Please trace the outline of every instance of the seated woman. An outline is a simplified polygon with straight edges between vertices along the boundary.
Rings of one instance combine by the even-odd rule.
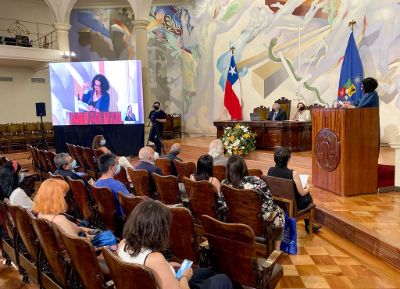
[[[311,119],[310,110],[307,110],[305,104],[301,102],[300,101],[297,105],[297,110],[296,112],[293,120],[298,121],[311,121]]]
[[[261,210],[263,219],[267,220],[270,216],[272,214],[276,215],[275,220],[274,218],[273,228],[280,229],[284,227],[285,223],[285,219],[284,212],[278,205],[274,203],[272,196],[266,183],[258,177],[254,176],[249,176],[246,163],[242,157],[238,155],[233,155],[228,159],[227,166],[227,178],[222,181],[222,185],[227,185],[237,189],[254,189],[261,197],[262,202],[262,206]],[[278,241],[275,242],[275,247],[278,251],[280,247],[280,242],[283,238],[283,229]]]
[[[81,232],[91,234],[93,230],[83,227],[78,226],[74,223],[68,220],[64,214],[68,208],[67,204],[65,200],[65,196],[69,189],[68,185],[64,180],[54,179],[51,178],[44,181],[39,188],[34,198],[33,211],[37,213],[39,218],[45,219],[60,226],[66,233],[73,236],[77,236]]]
[[[33,203],[24,190],[20,188],[19,183],[19,178],[18,174],[21,169],[20,165],[13,161],[10,161],[0,168],[0,201],[4,200],[4,198],[8,198],[12,205],[18,205],[24,208],[28,209],[32,209]]]
[[[202,289],[232,289],[233,286],[230,280],[226,275],[222,274],[215,275],[211,270],[202,268],[194,271],[190,268],[183,272],[182,277],[177,281],[174,268],[179,268],[180,264],[176,263],[168,263],[162,254],[160,253],[168,247],[169,231],[171,220],[171,214],[168,208],[161,203],[150,199],[149,199],[137,205],[128,218],[125,224],[123,233],[124,237],[119,246],[118,253],[119,257],[125,262],[143,265],[147,266],[153,273],[158,289],[187,289],[191,288]]]
[[[307,185],[303,188],[299,175],[296,171],[288,169],[288,163],[291,157],[291,152],[287,147],[276,148],[274,155],[275,166],[268,169],[268,176],[270,176],[287,179],[293,180],[295,185],[296,203],[298,210],[306,209],[313,201],[312,197],[309,191],[309,186]],[[309,220],[305,218],[305,227],[307,232],[309,232]],[[313,232],[318,232],[321,226],[315,225],[313,227]]]
[[[208,181],[215,186],[219,194],[221,188],[221,184],[217,178],[213,177],[213,160],[212,156],[208,155],[203,155],[198,159],[197,164],[197,168],[196,173],[191,175],[190,178],[191,180],[200,181],[204,180]]]

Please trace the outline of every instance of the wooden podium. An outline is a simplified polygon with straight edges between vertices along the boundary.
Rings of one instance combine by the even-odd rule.
[[[379,141],[379,108],[345,109],[329,109],[319,108],[312,110],[312,183],[317,186],[343,196],[348,196],[372,193],[377,192],[377,172]]]

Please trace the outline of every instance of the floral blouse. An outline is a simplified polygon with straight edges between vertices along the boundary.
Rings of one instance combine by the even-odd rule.
[[[272,195],[270,194],[268,186],[265,182],[258,177],[254,176],[245,176],[241,181],[240,185],[240,189],[253,189],[258,192],[261,197],[262,204],[262,208],[261,208],[263,219],[266,220],[268,219],[271,213],[275,213],[277,216],[274,221],[273,227],[278,228],[283,228],[285,224],[285,220],[284,211],[277,205],[273,201]],[[226,179],[220,184],[231,186]]]

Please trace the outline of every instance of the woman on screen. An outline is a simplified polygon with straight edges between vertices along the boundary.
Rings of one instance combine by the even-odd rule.
[[[126,118],[125,116],[125,121],[136,121],[136,119],[135,115],[132,110],[132,106],[130,105],[128,105],[127,109]]]
[[[82,101],[88,105],[88,111],[101,112],[108,112],[109,110],[110,96],[108,92],[110,88],[109,82],[105,76],[101,74],[97,74],[93,79],[91,85],[93,89],[83,95]]]

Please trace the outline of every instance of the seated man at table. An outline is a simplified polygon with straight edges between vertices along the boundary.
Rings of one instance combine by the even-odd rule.
[[[155,166],[154,162],[155,160],[155,153],[154,151],[151,147],[147,146],[140,149],[139,154],[140,163],[135,167],[136,170],[140,170],[139,169],[147,171],[149,175],[149,179],[150,189],[153,194],[156,190],[155,185],[151,176],[152,173],[156,173],[160,175],[162,175],[161,169]]]
[[[74,180],[82,180],[87,184],[86,180],[82,178],[82,176],[73,171],[77,166],[77,162],[67,153],[58,153],[54,158],[54,163],[57,169],[54,173],[55,175],[59,175],[65,177],[69,177]]]
[[[131,195],[123,183],[119,181],[114,179],[115,175],[119,174],[121,167],[118,161],[117,156],[111,153],[105,153],[98,158],[98,166],[101,173],[101,177],[93,184],[97,187],[109,188],[113,192],[114,196],[114,200],[117,208],[117,213],[116,211],[117,216],[122,217],[123,213],[122,209],[118,200],[118,191],[126,195]]]
[[[280,104],[276,102],[275,102],[272,107],[272,111],[268,114],[268,116],[267,120],[278,121],[288,120],[287,119],[287,117],[286,112],[280,109]]]

